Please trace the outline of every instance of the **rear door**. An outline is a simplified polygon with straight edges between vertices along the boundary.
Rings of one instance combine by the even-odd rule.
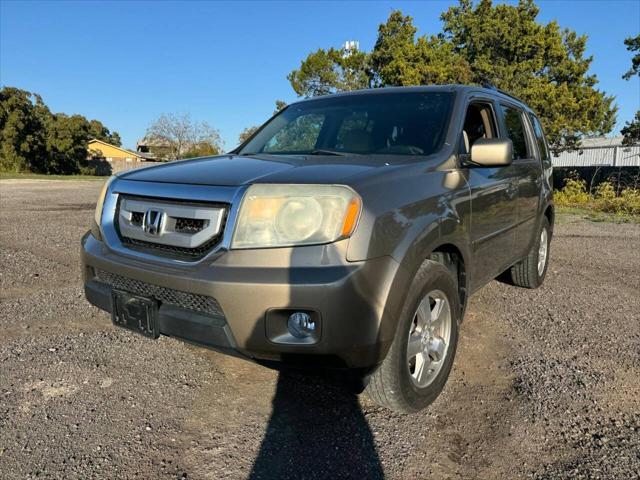
[[[512,262],[518,260],[528,253],[531,247],[537,225],[537,215],[539,204],[542,173],[541,164],[538,158],[528,120],[524,111],[514,104],[501,101],[500,105],[502,113],[503,130],[506,136],[513,141],[513,162],[511,166],[514,174],[514,184],[517,189],[517,194],[514,204],[517,214],[517,226],[515,230],[515,246],[512,253]]]

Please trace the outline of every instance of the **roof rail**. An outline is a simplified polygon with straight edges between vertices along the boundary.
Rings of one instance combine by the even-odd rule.
[[[521,103],[525,104],[525,102],[519,98],[503,90],[496,88],[495,90],[499,93],[500,93],[517,101]]]
[[[496,91],[497,92],[509,97],[521,103],[525,103],[522,100],[515,96],[507,92],[496,87],[491,81],[487,79],[483,79],[480,85],[484,88]]]

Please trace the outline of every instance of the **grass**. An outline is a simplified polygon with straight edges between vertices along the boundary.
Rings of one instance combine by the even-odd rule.
[[[599,222],[632,223],[640,223],[640,189],[628,187],[621,188],[610,181],[601,182],[594,190],[587,190],[586,181],[575,174],[566,179],[564,187],[560,190],[554,192],[554,200],[558,213],[563,213],[567,215],[576,216],[589,220]]]
[[[627,223],[640,223],[640,215],[603,212],[588,208],[571,206],[564,206],[560,205],[556,207],[556,224],[562,224],[571,223],[571,220],[576,217],[594,222]]]
[[[45,174],[23,173],[4,172],[0,172],[0,180],[18,179],[33,180],[74,180],[97,181],[107,181],[108,176],[78,175],[49,175]]]

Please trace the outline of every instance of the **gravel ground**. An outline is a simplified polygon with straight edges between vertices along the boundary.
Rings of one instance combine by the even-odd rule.
[[[535,292],[494,282],[473,296],[462,329],[455,367],[444,392],[428,410],[413,416],[396,415],[319,379],[279,373],[164,337],[156,342],[113,328],[109,316],[84,302],[80,280],[79,239],[90,223],[100,182],[42,181],[0,181],[0,478],[127,478],[158,479],[384,478],[398,479],[535,478],[631,479],[640,477],[640,225],[587,222],[575,217],[561,217],[552,244],[552,259],[546,283]]]

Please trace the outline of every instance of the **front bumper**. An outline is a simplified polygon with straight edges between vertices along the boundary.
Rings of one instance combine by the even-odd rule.
[[[361,262],[345,262],[347,240],[328,245],[262,250],[226,250],[211,261],[188,264],[169,265],[165,262],[154,263],[114,251],[88,233],[82,240],[82,258],[86,298],[102,310],[111,311],[111,289],[115,286],[104,281],[99,272],[107,272],[154,288],[149,293],[160,301],[159,316],[160,333],[265,363],[279,362],[299,366],[371,369],[383,360],[395,333],[395,324],[402,301],[398,294],[397,283],[404,275],[398,263],[390,257],[381,257]],[[276,343],[269,335],[275,321],[273,312],[302,310],[316,312],[321,324],[320,336],[315,344]],[[213,299],[220,308],[207,309],[186,307],[166,291]]]

